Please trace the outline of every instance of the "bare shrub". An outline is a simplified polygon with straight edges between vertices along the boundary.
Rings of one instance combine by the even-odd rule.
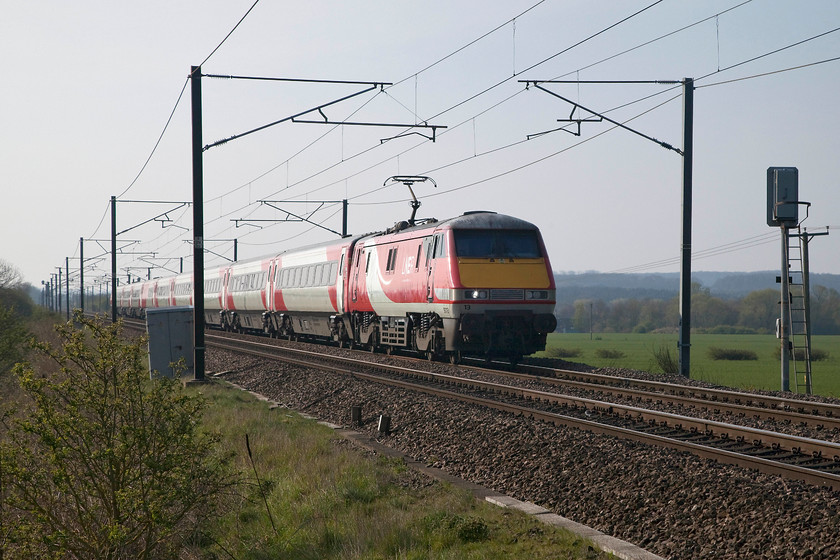
[[[660,346],[657,348],[653,348],[652,351],[655,363],[663,373],[670,374],[676,374],[679,370],[679,364],[676,356],[672,355],[670,347],[666,346]]]

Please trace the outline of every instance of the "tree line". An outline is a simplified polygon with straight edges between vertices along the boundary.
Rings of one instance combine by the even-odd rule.
[[[679,326],[679,297],[669,299],[631,298],[606,301],[599,299],[579,299],[570,304],[559,303],[555,311],[558,321],[558,330],[569,332],[603,332],[640,333],[677,330]],[[710,290],[697,283],[692,283],[691,327],[699,332],[722,333],[767,334],[775,331],[776,320],[780,315],[780,290],[768,289],[754,291],[739,299],[724,299],[710,295]],[[840,291],[822,286],[817,286],[811,289],[811,333],[825,335],[840,334]]]

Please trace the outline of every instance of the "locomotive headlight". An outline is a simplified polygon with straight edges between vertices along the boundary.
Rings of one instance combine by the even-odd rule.
[[[528,300],[544,300],[548,299],[548,290],[525,290],[525,298]]]
[[[465,299],[479,300],[480,299],[487,299],[487,290],[465,290]]]

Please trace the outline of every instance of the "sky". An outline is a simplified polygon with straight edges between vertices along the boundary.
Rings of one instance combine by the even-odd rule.
[[[434,142],[429,128],[310,124],[285,122],[203,151],[206,264],[218,265],[233,257],[233,238],[241,260],[332,239],[342,229],[340,200],[348,199],[348,231],[353,234],[382,230],[410,216],[409,191],[403,184],[385,185],[392,175],[422,175],[435,181],[415,184],[420,217],[448,218],[473,210],[490,210],[526,219],[541,228],[555,272],[678,272],[682,205],[682,155],[606,121],[568,125],[574,106],[521,80],[670,81],[694,78],[692,269],[709,271],[774,271],[780,268],[781,233],[766,224],[766,168],[798,167],[800,201],[811,203],[803,228],[831,234],[813,238],[810,248],[811,272],[840,273],[840,215],[837,92],[840,85],[840,53],[840,4],[835,0],[707,0],[545,0],[297,2],[264,0],[198,0],[130,2],[0,0],[0,188],[3,196],[0,257],[18,267],[27,281],[38,285],[68,261],[75,282],[83,237],[86,284],[109,274],[110,197],[117,196],[118,274],[162,276],[191,268],[192,206],[192,176],[189,71],[196,64],[207,74],[389,84],[362,93],[366,85],[201,78],[204,145],[358,94],[300,119],[436,126]],[[543,84],[550,91],[675,148],[683,148],[683,97],[680,83]],[[288,212],[307,217],[321,226],[287,220]],[[595,116],[579,108],[573,117],[594,121]]]

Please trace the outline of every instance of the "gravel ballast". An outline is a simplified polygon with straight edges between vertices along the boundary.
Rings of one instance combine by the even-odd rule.
[[[840,493],[702,459],[695,456],[575,429],[556,426],[427,395],[411,393],[334,374],[231,354],[210,348],[207,353],[207,371],[226,371],[223,378],[299,411],[336,424],[349,425],[351,406],[363,406],[363,424],[359,429],[377,437],[379,441],[426,464],[444,469],[452,474],[524,501],[534,502],[558,514],[672,559],[720,558],[815,559],[840,558]],[[387,436],[376,433],[378,415],[390,415],[392,432]]]

